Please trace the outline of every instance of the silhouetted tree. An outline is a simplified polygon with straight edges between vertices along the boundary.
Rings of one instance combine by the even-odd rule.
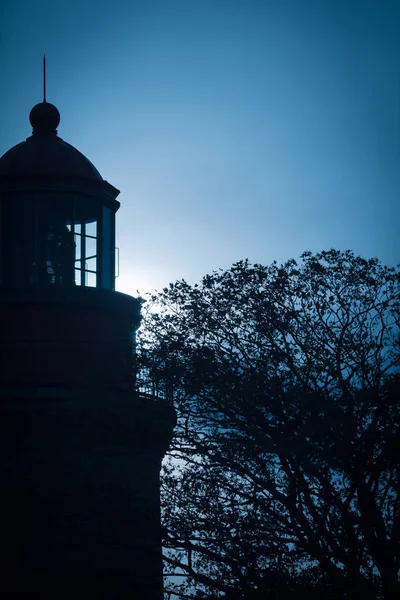
[[[162,477],[162,495],[166,572],[178,575],[167,584],[180,598],[273,599],[304,597],[305,590],[309,598],[399,598],[400,537],[399,348],[400,276],[398,270],[383,266],[377,259],[365,260],[351,253],[332,250],[317,254],[303,253],[300,264],[293,260],[281,265],[264,266],[243,261],[203,278],[201,284],[192,286],[181,280],[152,297],[139,340],[138,364],[143,384],[150,382],[160,397],[172,397],[180,418]]]

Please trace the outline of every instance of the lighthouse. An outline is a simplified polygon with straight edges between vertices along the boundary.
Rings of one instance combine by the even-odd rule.
[[[0,160],[0,510],[2,549],[0,588],[2,598],[69,599],[73,598],[162,600],[162,572],[159,475],[162,459],[170,442],[175,421],[174,410],[153,398],[135,393],[132,363],[135,333],[140,323],[140,300],[115,291],[115,225],[119,191],[104,179],[85,155],[58,136],[59,110],[45,99],[30,111],[32,135],[9,150]]]

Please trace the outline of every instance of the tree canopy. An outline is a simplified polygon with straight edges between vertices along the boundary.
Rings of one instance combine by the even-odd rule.
[[[365,260],[348,251],[331,250],[315,254],[306,251],[300,260],[266,266],[242,261],[204,277],[196,286],[180,280],[150,298],[138,342],[137,366],[139,387],[148,387],[163,401],[173,401],[178,413],[178,425],[162,474],[163,528],[168,595],[173,591],[179,598],[301,598],[305,592],[312,598],[393,598],[399,596],[400,540],[399,453],[400,270],[384,266],[376,259]]]

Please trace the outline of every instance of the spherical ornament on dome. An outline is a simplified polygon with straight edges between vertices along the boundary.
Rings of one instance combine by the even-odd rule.
[[[60,114],[57,108],[52,103],[43,102],[34,106],[30,112],[29,119],[33,129],[33,133],[42,132],[52,132],[56,133],[56,129],[60,121]]]

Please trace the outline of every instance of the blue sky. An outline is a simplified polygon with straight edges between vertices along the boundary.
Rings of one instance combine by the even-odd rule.
[[[304,251],[347,247],[366,257],[377,256],[388,265],[400,262],[400,0],[185,0],[76,1],[6,0],[0,10],[0,72],[2,84],[0,154],[30,135],[28,112],[42,97],[42,55],[47,53],[48,99],[61,110],[60,136],[85,154],[107,180],[121,190],[117,230],[121,272],[117,289],[129,293],[151,291],[181,277],[193,282],[206,273],[244,258],[265,264],[298,256]]]

